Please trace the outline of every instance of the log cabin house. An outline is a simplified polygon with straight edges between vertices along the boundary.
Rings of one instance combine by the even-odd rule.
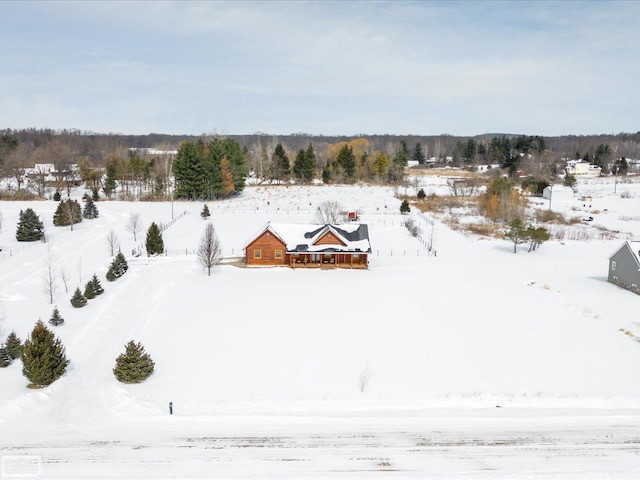
[[[368,265],[368,257],[371,251],[367,224],[329,225],[280,224],[268,223],[245,247],[245,263],[249,266],[274,266],[281,265],[296,268],[353,268],[366,269]]]

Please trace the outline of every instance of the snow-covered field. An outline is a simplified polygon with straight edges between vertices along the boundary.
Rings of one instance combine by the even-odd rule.
[[[67,293],[59,273],[56,303],[66,323],[52,329],[64,341],[71,364],[65,376],[44,390],[27,390],[19,361],[0,371],[0,451],[6,467],[0,478],[39,467],[42,478],[370,478],[374,475],[397,478],[636,478],[640,467],[640,384],[637,380],[640,343],[620,329],[640,336],[639,297],[606,282],[608,257],[627,236],[640,237],[639,184],[614,185],[608,178],[581,182],[579,194],[593,196],[591,207],[579,201],[552,206],[569,214],[595,216],[591,224],[621,231],[617,240],[550,241],[535,252],[513,254],[509,242],[462,236],[436,221],[434,232],[435,257],[403,227],[393,189],[384,187],[250,187],[237,198],[208,204],[226,256],[241,256],[243,246],[267,221],[308,223],[321,200],[338,200],[347,210],[358,210],[370,229],[373,254],[368,271],[253,269],[221,264],[208,278],[193,255],[205,224],[199,215],[203,203],[139,203],[99,202],[100,217],[69,228],[52,227],[55,202],[1,202],[0,299],[5,318],[0,324],[0,340],[14,329],[23,340],[38,319],[48,320],[53,309],[43,291],[43,273],[49,261],[69,279]],[[156,372],[142,385],[121,385],[111,373],[116,358],[130,339],[141,341],[156,363]],[[155,258],[129,256],[144,241],[144,231],[135,242],[126,225],[131,212],[140,213],[146,227],[153,221],[172,225],[163,233],[168,256]],[[50,242],[25,245],[14,241],[19,209],[33,207],[45,224]],[[130,264],[128,274],[112,283],[103,279],[111,258],[106,238],[113,229]],[[75,286],[84,286],[94,272],[101,278],[106,292],[79,310],[68,303]],[[446,188],[442,177],[424,177],[421,184],[435,193]],[[413,214],[428,235],[427,217]]]

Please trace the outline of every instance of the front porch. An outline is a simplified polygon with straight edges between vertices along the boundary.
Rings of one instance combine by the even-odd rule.
[[[292,253],[287,255],[289,259],[289,266],[292,268],[340,268],[363,269],[368,268],[368,260],[366,254],[336,253]]]

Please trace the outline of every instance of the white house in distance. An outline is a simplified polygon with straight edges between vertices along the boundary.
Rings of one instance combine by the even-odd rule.
[[[552,201],[569,201],[573,200],[573,190],[569,187],[561,185],[550,185],[545,187],[543,191],[543,198]]]
[[[580,159],[575,160],[568,160],[565,169],[566,173],[575,176],[590,176],[595,177],[600,176],[602,170],[599,166],[591,164]]]

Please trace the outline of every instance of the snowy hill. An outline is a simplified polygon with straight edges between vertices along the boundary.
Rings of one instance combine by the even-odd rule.
[[[169,400],[183,423],[170,427],[187,435],[195,422],[227,415],[357,416],[357,412],[409,412],[440,408],[636,408],[640,399],[640,384],[634,380],[634,366],[640,364],[640,344],[620,329],[640,335],[640,324],[636,317],[638,297],[607,282],[607,259],[621,241],[547,242],[537,252],[513,254],[508,242],[465,237],[436,222],[434,257],[405,230],[392,189],[379,187],[250,188],[236,199],[208,204],[226,256],[239,256],[246,241],[268,221],[309,223],[314,207],[325,199],[338,199],[345,208],[361,211],[362,222],[369,224],[373,253],[368,271],[268,269],[221,265],[207,278],[193,254],[205,225],[199,214],[203,203],[174,202],[174,215],[187,212],[164,232],[167,257],[131,257],[129,253],[140,245],[125,228],[130,212],[139,212],[147,228],[151,221],[169,224],[172,205],[164,203],[99,202],[100,218],[78,224],[73,231],[51,225],[55,202],[2,202],[3,230],[0,236],[0,298],[6,317],[0,324],[0,339],[14,329],[23,340],[39,318],[47,321],[53,308],[42,291],[42,272],[50,262],[69,279],[67,293],[59,274],[56,303],[66,323],[52,330],[64,341],[71,364],[63,378],[44,390],[28,390],[18,362],[0,372],[0,427],[13,432],[75,432],[82,437],[133,423],[145,439],[166,419]],[[130,339],[141,341],[156,363],[156,371],[144,384],[124,386],[115,380],[110,369]],[[50,242],[25,245],[15,242],[14,229],[20,209],[32,207],[45,223]],[[125,276],[112,283],[103,279],[111,258],[106,239],[109,230],[116,232],[131,267]],[[75,286],[83,286],[95,272],[101,279],[106,292],[79,310],[68,303]],[[609,197],[608,219],[632,215],[632,200]],[[625,231],[640,236],[638,221],[623,221]]]

